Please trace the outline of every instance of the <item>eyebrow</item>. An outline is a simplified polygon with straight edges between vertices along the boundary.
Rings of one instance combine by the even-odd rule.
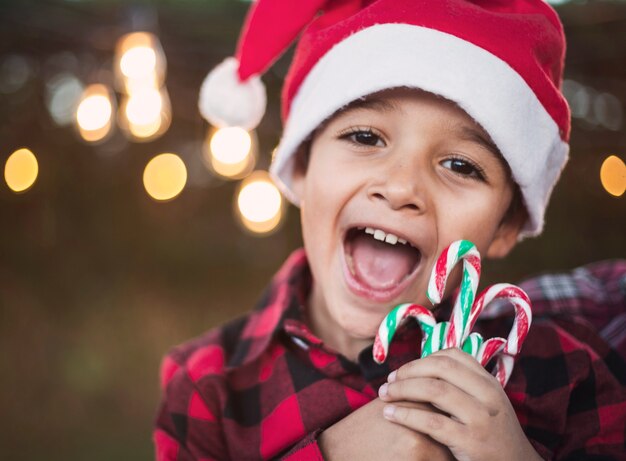
[[[464,125],[459,127],[455,127],[455,131],[461,139],[476,143],[480,145],[491,153],[508,168],[508,164],[500,151],[493,141],[487,137],[483,136],[483,134],[474,128],[469,126]]]
[[[349,110],[364,109],[375,110],[383,112],[390,112],[401,108],[389,100],[384,99],[370,98],[361,98],[363,99],[358,99],[351,102],[347,105],[342,108],[341,113]]]

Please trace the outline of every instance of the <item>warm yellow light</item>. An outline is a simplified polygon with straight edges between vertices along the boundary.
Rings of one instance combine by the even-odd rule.
[[[253,143],[251,135],[244,129],[237,127],[229,127],[210,131],[209,130],[203,151],[204,159],[213,172],[223,177],[233,179],[238,179],[247,176],[253,170],[256,163],[256,156],[252,148]]]
[[[134,32],[121,37],[116,45],[115,62],[116,82],[119,89],[131,94],[140,89],[153,88],[158,89],[163,83],[165,77],[166,59],[158,38],[153,34],[145,32]]]
[[[110,123],[100,129],[90,131],[79,128],[79,132],[81,136],[85,141],[95,143],[104,139],[110,133],[111,127]]]
[[[132,136],[136,138],[150,138],[158,133],[162,125],[161,117],[158,117],[150,123],[140,124],[128,123],[128,129]]]
[[[154,199],[160,201],[170,200],[177,196],[183,189],[187,180],[187,171],[184,163],[180,157],[175,154],[169,153],[164,153],[156,156],[149,161],[144,170],[143,179],[144,186],[148,194]]]
[[[108,88],[100,84],[95,84],[87,87],[83,93],[76,112],[76,120],[79,132],[83,139],[89,142],[94,142],[102,140],[110,132],[112,125],[112,119],[113,105]]]
[[[237,196],[237,206],[239,214],[239,218],[246,228],[255,233],[261,234],[265,234],[270,232],[276,228],[282,219],[282,198],[280,193],[269,177],[267,173],[263,171],[257,171],[244,180]]]
[[[87,131],[96,131],[106,126],[110,121],[112,113],[112,106],[107,89],[102,85],[92,85],[85,90],[77,109],[76,119],[80,128]]]
[[[240,162],[235,164],[229,163],[223,163],[211,155],[209,160],[212,171],[225,178],[234,179],[239,179],[245,177],[253,170],[256,163],[256,159],[254,155],[249,155]]]
[[[145,88],[132,94],[128,100],[125,111],[129,123],[142,126],[155,124],[161,118],[162,102],[162,97],[158,90],[151,88]]]
[[[117,46],[120,56],[123,56],[128,50],[139,47],[145,47],[149,48],[154,49],[155,45],[156,38],[153,34],[148,32],[138,31],[139,32],[134,32],[123,35],[118,41]]]
[[[143,89],[136,93],[132,93],[129,97],[123,97],[120,110],[118,113],[118,123],[128,137],[134,141],[144,142],[153,140],[164,133],[169,127],[171,120],[171,107],[165,86],[164,87],[159,91],[152,89]]]
[[[249,133],[245,130],[239,127],[227,127],[216,130],[211,138],[210,145],[211,153],[219,162],[227,164],[236,164],[242,162],[250,152],[252,141]]]
[[[143,79],[125,79],[123,84],[124,92],[129,95],[133,95],[135,93],[145,89],[159,89],[160,84],[156,75],[151,75]]]
[[[156,67],[156,53],[150,46],[136,46],[125,51],[120,60],[120,68],[122,72],[127,78],[134,79],[144,79],[153,75]]]
[[[4,172],[4,177],[9,188],[15,192],[23,192],[30,188],[34,183],[38,175],[38,163],[34,154],[29,150],[25,148],[21,148],[12,153],[6,161]]]
[[[619,197],[624,194],[626,187],[626,164],[618,157],[614,155],[611,155],[604,160],[600,170],[600,176],[602,184],[606,191],[610,194]]]

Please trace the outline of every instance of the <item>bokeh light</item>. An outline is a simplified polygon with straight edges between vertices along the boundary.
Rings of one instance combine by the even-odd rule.
[[[124,94],[118,116],[118,121],[125,135],[133,141],[142,142],[152,141],[166,132],[170,125],[171,119],[171,106],[164,83],[166,66],[165,56],[159,41],[154,34],[146,32],[134,32],[123,36],[118,41],[116,48],[116,84],[120,91]]]
[[[165,77],[166,61],[162,48],[158,39],[154,34],[146,32],[135,32],[122,36],[118,41],[116,48],[116,77],[119,88],[129,94],[142,89],[149,88],[158,89],[163,83]]]
[[[73,122],[76,109],[84,90],[84,88],[80,80],[70,73],[60,73],[53,77],[46,85],[46,100],[48,109],[51,116],[55,123],[60,126],[66,126]]]
[[[4,57],[0,63],[0,93],[8,94],[17,92],[24,87],[24,86],[33,75],[34,71],[33,67],[28,59],[20,55],[15,54]]]
[[[4,175],[5,180],[10,189],[16,192],[24,192],[32,186],[37,178],[38,174],[38,163],[34,154],[28,148],[21,148],[12,153],[7,160],[5,164]]]
[[[126,106],[125,111],[126,116],[131,124],[140,125],[151,125],[160,119],[162,106],[162,99],[159,91],[151,88],[144,88],[131,95]]]
[[[149,161],[145,168],[143,175],[143,184],[148,194],[154,199],[158,201],[165,201],[173,199],[182,191],[186,184],[187,178],[187,170],[183,161],[178,155],[171,153],[164,153],[156,156]]]
[[[226,178],[235,179],[247,176],[254,168],[256,161],[256,157],[253,151],[253,142],[250,133],[239,127],[228,127],[209,131],[204,151],[205,159],[215,173]]]
[[[156,90],[152,88],[145,88],[133,93],[128,97],[123,97],[122,102],[118,116],[118,123],[125,133],[131,140],[141,142],[152,141],[164,133],[168,129],[171,122],[171,105],[165,86],[160,90]]]
[[[129,49],[123,54],[120,60],[120,67],[122,72],[127,78],[134,79],[143,79],[150,76],[155,72],[156,62],[156,53],[151,47],[145,46],[138,46]]]
[[[241,223],[250,231],[255,234],[267,235],[276,230],[281,222],[283,217],[283,202],[282,197],[279,191],[272,181],[267,172],[263,171],[256,171],[243,181],[239,189],[236,200],[238,217]]]
[[[612,155],[605,159],[601,166],[600,173],[601,182],[606,191],[610,194],[619,197],[624,194],[626,187],[626,165],[619,157]]]
[[[76,112],[76,119],[80,134],[86,141],[93,142],[101,140],[111,131],[112,124],[113,102],[107,87],[100,84],[94,84],[87,87],[83,93]]]
[[[610,93],[602,92],[594,100],[593,106],[595,117],[601,125],[608,129],[615,131],[619,131],[622,127],[623,113],[621,101],[616,97]]]
[[[217,159],[224,163],[239,163],[249,154],[251,146],[251,137],[247,131],[239,127],[227,127],[216,130],[212,137],[210,143],[211,152]]]

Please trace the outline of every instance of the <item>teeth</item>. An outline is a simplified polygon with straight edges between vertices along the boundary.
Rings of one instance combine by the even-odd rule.
[[[393,234],[389,233],[390,234],[387,234],[385,238],[385,242],[395,245],[398,241],[399,240],[398,237]]]
[[[386,235],[384,231],[378,229],[374,231],[374,238],[377,240],[384,241]]]
[[[380,229],[375,229],[371,227],[365,227],[364,230],[365,233],[373,236],[374,239],[388,243],[395,246],[398,242],[404,245],[408,243],[406,239],[401,238],[391,233],[387,233]],[[359,229],[361,230],[364,228],[360,227]]]

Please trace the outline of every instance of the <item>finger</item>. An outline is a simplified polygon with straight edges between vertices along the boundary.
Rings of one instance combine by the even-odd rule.
[[[453,419],[446,415],[426,410],[411,408],[395,404],[390,405],[386,405],[383,413],[385,418],[392,422],[396,423],[418,432],[428,435],[438,442],[446,446],[459,445],[463,445],[463,441],[469,432],[466,426],[459,422],[454,421]]]
[[[428,402],[438,409],[452,416],[461,422],[467,424],[483,416],[489,416],[489,410],[479,401],[456,386],[442,379],[428,378],[409,378],[382,385],[379,390],[379,396],[383,401],[390,402],[406,401],[415,402]]]
[[[455,347],[456,348],[451,348],[445,349],[438,351],[431,355],[443,355],[451,357],[460,362],[463,363],[475,371],[480,374],[489,374],[476,358],[459,348]]]
[[[415,360],[406,364],[393,373],[389,375],[388,382],[393,382],[413,378],[435,378],[447,381],[486,405],[491,405],[502,397],[503,391],[498,381],[478,364],[467,360],[462,354],[467,355],[464,351],[448,349],[429,356],[423,359]]]

